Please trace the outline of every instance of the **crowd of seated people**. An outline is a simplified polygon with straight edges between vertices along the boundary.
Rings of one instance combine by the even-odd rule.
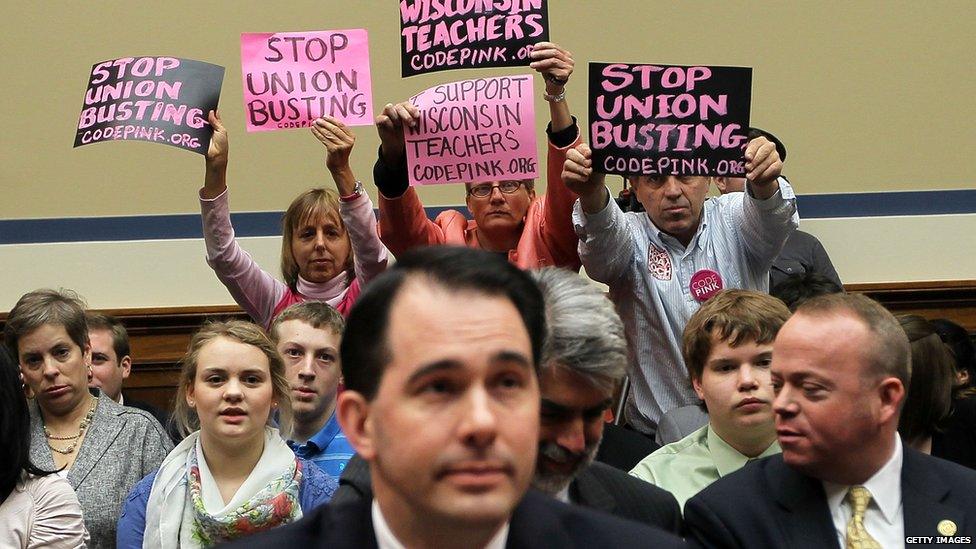
[[[256,547],[308,545],[326,547],[889,547],[931,535],[970,540],[976,533],[976,358],[967,330],[948,321],[895,316],[864,296],[847,295],[820,243],[796,231],[799,221],[794,190],[782,173],[786,147],[770,133],[754,129],[745,148],[745,177],[635,176],[627,179],[638,208],[621,207],[611,196],[564,97],[576,64],[570,51],[545,41],[531,50],[531,66],[543,78],[550,116],[545,194],[537,193],[533,179],[466,183],[464,200],[473,220],[452,209],[430,220],[407,176],[404,128],[416,125],[421,113],[411,102],[388,103],[375,120],[381,143],[373,172],[380,218],[349,162],[356,135],[339,120],[324,116],[311,125],[336,189],[315,188],[296,196],[282,218],[281,281],[258,266],[234,239],[227,188],[229,136],[217,112],[208,113],[213,132],[200,199],[208,265],[252,321],[209,322],[193,335],[182,359],[171,412],[129,398],[123,387],[136,365],[123,323],[87,307],[73,291],[41,289],[24,294],[6,316],[0,362],[0,544],[4,547]],[[716,280],[719,292],[696,292],[695,279]],[[608,293],[578,273],[581,265]],[[618,397],[624,411],[609,424]],[[713,183],[721,195],[706,197]]]

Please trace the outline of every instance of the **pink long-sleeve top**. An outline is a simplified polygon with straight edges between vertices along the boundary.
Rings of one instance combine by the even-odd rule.
[[[378,236],[372,201],[365,192],[353,199],[340,201],[340,214],[348,234],[355,259],[354,263],[355,277],[345,270],[326,283],[312,283],[299,276],[297,283],[297,292],[261,268],[237,243],[230,217],[227,190],[213,199],[200,198],[204,238],[206,245],[208,263],[235,300],[251,317],[254,321],[268,329],[274,317],[289,305],[309,300],[323,301],[334,307],[345,316],[351,309],[364,284],[387,269],[388,253]]]
[[[558,147],[550,139],[548,143],[547,188],[545,195],[536,197],[530,204],[525,219],[522,234],[516,247],[508,252],[508,261],[523,269],[532,269],[547,266],[556,266],[578,271],[581,265],[577,250],[578,240],[572,222],[573,205],[577,197],[561,180],[561,174],[568,150],[581,143],[577,129],[575,137],[566,147]],[[465,245],[469,247],[480,248],[476,233],[477,224],[456,210],[443,211],[433,220],[428,219],[416,190],[411,186],[400,198],[387,198],[381,194],[379,199],[381,212],[380,233],[383,241],[396,256],[414,247],[439,244]]]

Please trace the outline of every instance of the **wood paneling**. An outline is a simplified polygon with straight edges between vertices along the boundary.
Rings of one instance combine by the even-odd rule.
[[[895,314],[917,314],[929,319],[944,318],[954,321],[967,329],[971,334],[976,333],[976,280],[958,280],[929,282],[856,284],[845,285],[846,291],[862,293],[878,301]]]
[[[207,307],[180,307],[133,309],[115,309],[99,311],[117,317],[126,327],[129,334],[133,365],[131,375],[125,383],[125,393],[131,399],[148,402],[160,408],[171,410],[178,380],[179,364],[193,333],[209,320],[248,319],[247,315],[237,306],[211,306]],[[3,312],[0,316],[0,328],[5,322],[7,314]]]
[[[180,360],[193,333],[209,319],[247,319],[246,314],[236,306],[192,307],[102,310],[120,319],[129,331],[134,364],[132,374],[126,384],[126,391],[131,398],[145,401],[170,410],[177,383]],[[863,293],[879,301],[896,314],[914,313],[929,318],[947,318],[960,324],[972,333],[976,333],[976,280],[927,282],[856,284],[845,285],[848,291]],[[0,327],[7,316],[0,313]]]
[[[193,333],[209,320],[248,319],[247,315],[238,307],[232,306],[185,308],[130,309],[102,311],[121,320],[128,330],[133,361],[132,373],[125,385],[126,392],[131,398],[148,402],[161,408],[171,410],[179,376],[179,362],[185,352]]]

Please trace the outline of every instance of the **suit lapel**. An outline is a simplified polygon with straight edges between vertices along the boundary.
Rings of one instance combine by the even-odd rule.
[[[330,532],[321,532],[322,537],[336,536],[341,541],[335,545],[341,547],[355,547],[363,549],[373,549],[378,547],[378,542],[375,534],[375,530],[372,520],[372,498],[363,498],[359,500],[342,507],[343,511],[339,514],[340,518],[344,513],[347,519],[339,518],[331,524]],[[323,549],[329,549],[329,544],[323,544]]]
[[[901,477],[904,525],[905,536],[942,536],[936,529],[941,520],[952,520],[960,531],[964,531],[965,515],[963,511],[942,503],[949,494],[951,487],[936,474],[926,467],[923,461],[926,458],[911,449],[905,448]]]
[[[580,472],[570,486],[570,497],[573,502],[583,506],[598,509],[611,514],[616,510],[616,502],[612,496],[595,476],[592,472],[590,467],[588,467]]]
[[[509,533],[506,542],[506,549],[536,549],[540,547],[571,547],[575,545],[560,522],[560,518],[553,510],[552,506],[560,506],[565,504],[554,500],[549,496],[530,489],[516,508],[511,516]]]
[[[790,547],[829,548],[840,549],[821,483],[816,480],[800,474],[785,464],[780,457],[770,464],[766,471],[768,485],[772,488],[776,501],[787,513],[783,520],[778,521],[783,529]]]
[[[91,472],[99,461],[108,450],[124,428],[125,422],[115,414],[115,408],[119,406],[106,397],[99,396],[92,423],[86,433],[77,457],[68,474],[68,479],[73,488],[77,488]]]

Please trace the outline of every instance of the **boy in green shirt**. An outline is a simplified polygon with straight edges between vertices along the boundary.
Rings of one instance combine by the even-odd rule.
[[[772,403],[774,396],[770,378],[773,342],[780,328],[790,316],[790,312],[781,301],[766,294],[742,290],[726,290],[708,300],[690,319],[683,333],[683,353],[692,386],[709,413],[709,423],[681,440],[665,446],[646,457],[632,470],[631,474],[671,492],[683,507],[685,501],[719,478],[740,468],[748,461],[779,453],[773,417]]]

